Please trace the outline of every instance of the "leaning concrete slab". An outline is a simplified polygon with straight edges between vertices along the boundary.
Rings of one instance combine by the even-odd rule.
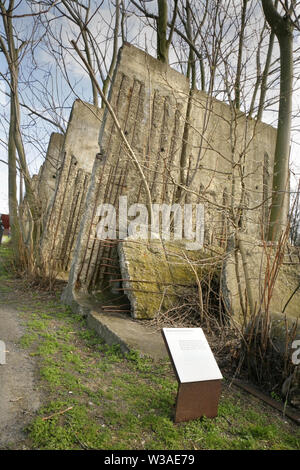
[[[190,93],[189,84],[185,77],[133,46],[124,45],[120,52],[110,91],[109,100],[121,127],[139,162],[149,189],[153,203],[203,203],[205,207],[205,242],[208,246],[218,244],[224,247],[228,237],[237,225],[257,238],[261,237],[262,228],[267,216],[268,200],[271,193],[272,164],[274,153],[276,130],[260,122],[250,119],[230,106],[197,91]],[[147,203],[145,185],[140,173],[132,161],[113,119],[106,108],[103,118],[99,140],[101,150],[94,163],[83,217],[75,248],[67,287],[63,296],[65,303],[74,304],[82,294],[96,298],[102,294],[108,283],[121,278],[120,265],[118,255],[118,232],[114,240],[100,240],[97,236],[97,228],[100,218],[98,207],[105,202],[111,204],[118,210],[119,196],[127,196],[128,205],[136,203]]]
[[[62,154],[61,152],[64,139],[64,135],[57,133],[52,133],[50,137],[45,160],[41,166],[38,174],[32,176],[31,183],[38,205],[38,209],[41,219],[41,233],[43,230],[48,210],[50,205],[55,191],[56,181],[61,163]],[[21,207],[23,230],[25,243],[28,244],[31,236],[30,232],[31,222],[31,217],[27,203],[27,197],[26,195],[21,203]]]
[[[47,214],[40,249],[40,263],[44,268],[46,273],[62,278],[67,279],[75,242],[83,212],[85,199],[95,156],[99,150],[98,137],[102,116],[102,110],[76,99],[73,105],[62,149],[62,160],[53,198]]]
[[[170,171],[175,177],[179,166],[186,111],[189,97],[189,84],[185,77],[136,48],[126,45],[120,52],[117,66],[110,92],[109,99],[121,126],[143,169],[154,202],[169,202],[175,199],[176,185],[170,183],[168,176]],[[65,296],[66,301],[72,303],[77,290],[90,291],[99,291],[101,284],[112,277],[120,277],[116,242],[98,240],[96,236],[96,228],[99,221],[98,206],[103,203],[118,204],[119,195],[127,195],[129,205],[138,202],[146,202],[145,188],[140,175],[125,148],[121,137],[110,115],[106,109],[103,119],[99,140],[101,155],[95,160],[84,213],[73,259],[68,286]]]
[[[210,97],[206,93],[199,91],[194,91],[191,96],[190,112],[187,118],[188,126],[186,140],[181,157],[181,165],[186,167],[186,202],[203,202],[205,209],[205,239],[208,244],[214,244],[228,238],[234,230],[234,224],[238,224],[242,230],[260,240],[268,219],[268,209],[272,186],[273,165],[277,130],[272,127],[250,118],[227,104]],[[287,214],[288,205],[283,210]],[[239,213],[243,215],[239,220]]]
[[[59,133],[52,133],[49,142],[46,157],[40,169],[38,176],[38,188],[37,188],[39,200],[42,206],[42,213],[44,217],[55,191],[57,176],[62,163],[62,148],[64,140],[64,135]]]

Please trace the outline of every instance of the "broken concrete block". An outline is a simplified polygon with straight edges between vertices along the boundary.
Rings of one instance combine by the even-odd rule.
[[[119,243],[118,247],[120,267],[122,278],[122,283],[124,291],[130,301],[133,318],[150,319],[155,317],[160,311],[165,312],[176,305],[180,298],[180,294],[188,288],[197,286],[198,282],[202,282],[204,276],[210,273],[211,278],[216,277],[219,284],[222,264],[222,250],[213,254],[207,249],[187,252],[184,241],[169,242],[157,240],[145,241],[129,238]]]
[[[59,174],[56,180],[55,193],[47,214],[40,249],[40,263],[48,274],[67,280],[70,265],[73,254],[74,245],[82,217],[92,168],[96,155],[99,151],[98,138],[102,115],[102,110],[76,99],[72,109],[62,149],[62,159]]]

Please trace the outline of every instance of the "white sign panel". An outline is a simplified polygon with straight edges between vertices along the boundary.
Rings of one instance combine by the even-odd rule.
[[[213,354],[201,328],[163,328],[163,332],[179,378],[181,383],[195,382],[202,381],[222,379],[223,378]]]

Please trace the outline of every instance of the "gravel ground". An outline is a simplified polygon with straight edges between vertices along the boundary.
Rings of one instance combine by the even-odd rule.
[[[0,305],[0,340],[5,342],[6,352],[5,364],[0,365],[0,449],[26,449],[26,437],[23,430],[32,415],[38,408],[40,404],[40,398],[39,393],[35,385],[35,360],[18,347],[19,340],[23,333],[20,317],[15,305],[12,303],[6,306]],[[4,295],[6,299],[11,296],[5,293]],[[1,294],[1,280],[0,282],[0,296]]]

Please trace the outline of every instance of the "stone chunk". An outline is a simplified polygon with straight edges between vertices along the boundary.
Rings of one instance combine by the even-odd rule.
[[[128,238],[119,244],[118,251],[124,291],[131,303],[133,318],[150,319],[155,317],[159,311],[171,308],[179,298],[181,292],[188,287],[197,285],[197,276],[199,280],[211,270],[220,278],[222,256],[214,255],[205,250],[186,251],[184,241],[176,242],[162,242],[158,240],[147,241]]]

